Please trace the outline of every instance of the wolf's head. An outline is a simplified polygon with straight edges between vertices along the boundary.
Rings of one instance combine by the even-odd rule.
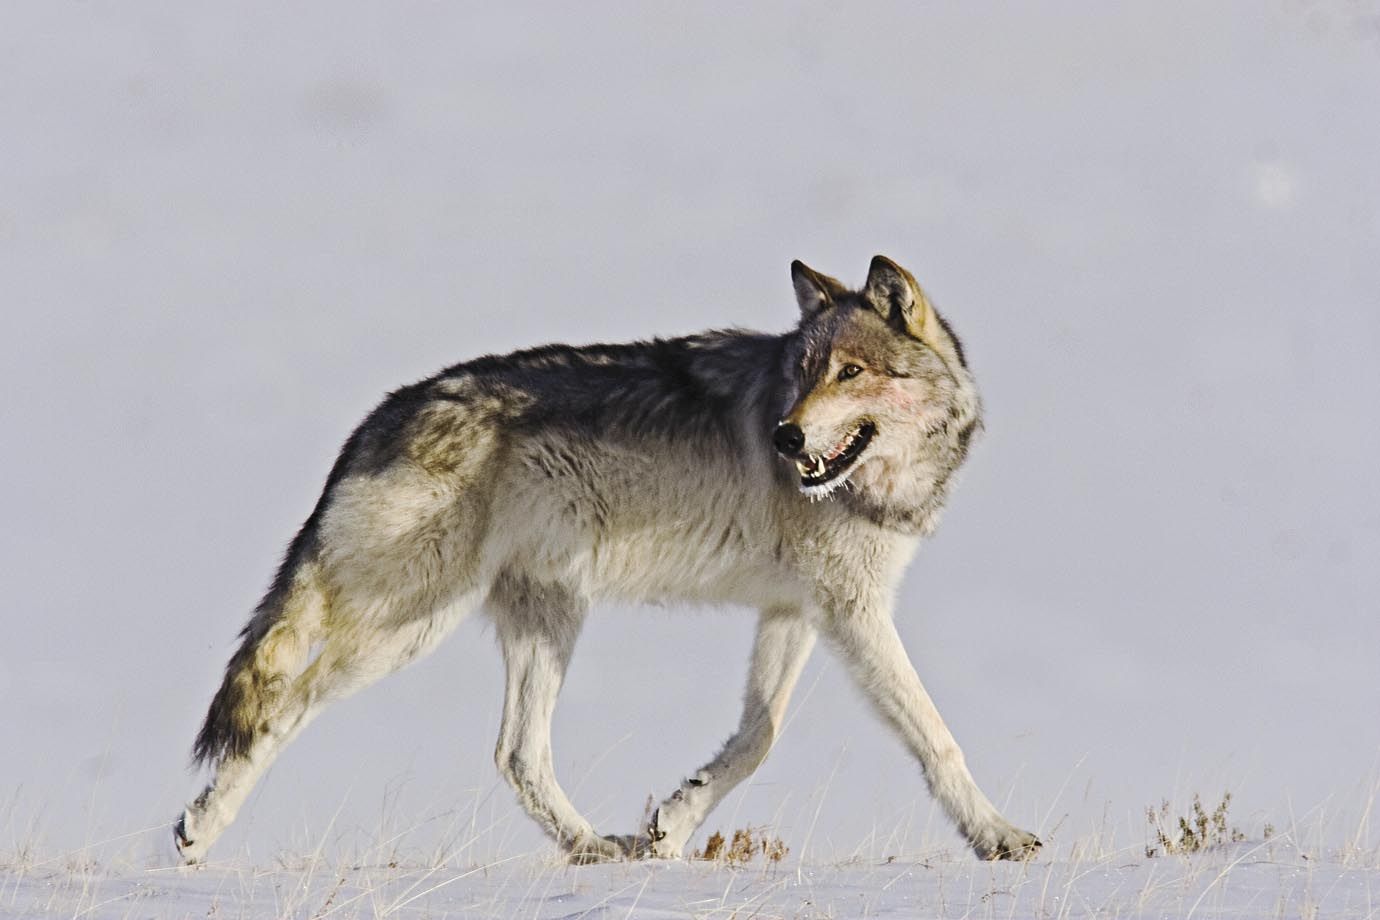
[[[856,292],[796,261],[790,266],[802,319],[786,350],[784,408],[772,440],[779,454],[794,462],[801,491],[812,497],[824,497],[846,483],[877,502],[906,505],[925,504],[963,459],[980,417],[980,402],[960,344],[909,272],[881,255],[873,258],[865,287]]]

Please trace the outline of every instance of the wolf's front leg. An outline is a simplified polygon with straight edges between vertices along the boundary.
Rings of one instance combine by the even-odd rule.
[[[680,788],[665,800],[653,815],[647,830],[652,855],[673,858],[681,856],[689,839],[714,807],[735,787],[762,763],[780,731],[790,694],[815,641],[815,631],[798,608],[769,608],[760,615],[744,700],[744,707],[738,731],[728,740],[716,758],[682,782]]]
[[[921,762],[929,788],[981,859],[1024,859],[1035,855],[1041,844],[1035,836],[1008,823],[980,790],[969,773],[962,753],[918,677],[884,604],[871,607],[825,610],[824,627],[852,673],[877,710]]]

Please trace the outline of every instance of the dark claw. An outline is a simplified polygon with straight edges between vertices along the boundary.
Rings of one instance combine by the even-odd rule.
[[[1042,842],[1038,838],[1034,838],[1029,842],[1019,847],[1000,850],[992,858],[996,860],[1021,861],[1035,858],[1043,846]]]
[[[183,850],[194,842],[186,836],[185,821],[185,815],[178,818],[174,825],[173,830],[176,845],[179,851]]]
[[[666,832],[660,831],[658,826],[659,812],[659,807],[652,815],[648,825],[647,832],[648,837],[654,842],[658,842],[666,837]]]

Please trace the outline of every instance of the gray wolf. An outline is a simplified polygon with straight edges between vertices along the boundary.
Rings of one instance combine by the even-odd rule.
[[[931,532],[981,419],[979,397],[961,345],[908,271],[878,255],[860,292],[796,262],[791,267],[800,323],[784,335],[723,331],[633,344],[547,347],[467,361],[390,394],[346,440],[313,510],[289,547],[271,587],[246,625],[194,745],[194,758],[213,767],[213,778],[173,825],[182,860],[198,862],[235,816],[253,785],[284,747],[325,707],[420,657],[476,609],[491,617],[506,666],[506,694],[495,762],[524,807],[574,861],[679,856],[710,811],[763,761],[778,734],[791,692],[818,634],[839,654],[877,712],[919,761],[929,788],[980,858],[1029,858],[1041,843],[1003,818],[976,784],[897,635],[891,610],[898,583],[921,538]],[[554,776],[550,739],[552,712],[578,635],[593,600],[744,604],[759,613],[739,728],[714,758],[684,779],[635,834],[602,835],[574,808]]]

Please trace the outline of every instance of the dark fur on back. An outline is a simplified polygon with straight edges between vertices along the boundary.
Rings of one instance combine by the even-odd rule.
[[[709,434],[731,434],[724,427],[733,405],[753,396],[749,382],[763,366],[778,367],[786,336],[732,330],[709,332],[680,338],[582,346],[550,345],[501,356],[486,356],[448,368],[432,380],[437,384],[450,380],[472,380],[477,389],[501,394],[516,391],[541,397],[512,421],[526,428],[577,425],[600,436],[692,438]]]

